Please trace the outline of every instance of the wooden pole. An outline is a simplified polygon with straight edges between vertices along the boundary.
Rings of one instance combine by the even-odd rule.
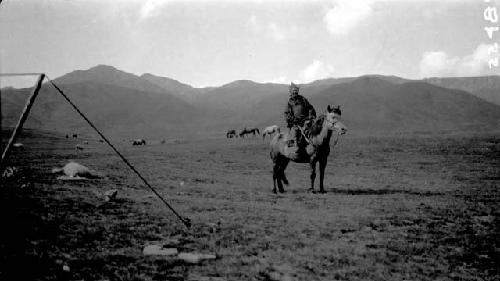
[[[19,134],[22,129],[23,125],[27,118],[30,110],[33,104],[35,99],[37,96],[42,85],[42,83],[46,75],[42,73],[40,75],[36,85],[24,108],[20,118],[16,126],[2,155],[0,164],[1,164],[0,172],[4,173],[3,172],[7,160],[12,146],[16,140]]]

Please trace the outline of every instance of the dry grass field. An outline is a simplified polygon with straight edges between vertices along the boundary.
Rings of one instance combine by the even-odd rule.
[[[19,170],[13,177],[2,180],[0,191],[1,240],[0,245],[0,280],[404,280],[500,280],[500,135],[392,137],[344,137],[331,153],[325,179],[326,194],[308,193],[309,173],[307,165],[291,163],[286,171],[290,184],[284,194],[272,194],[272,165],[267,144],[260,138],[226,139],[223,133],[220,138],[185,140],[148,140],[147,146],[131,146],[130,142],[116,141],[116,146],[155,188],[183,215],[190,218],[193,224],[189,230],[142,183],[106,145],[91,139],[82,151],[75,151],[75,145],[84,140],[27,131],[20,140],[26,149],[12,154],[11,161]],[[192,265],[173,257],[143,256],[142,251],[147,244],[169,241],[176,238],[178,250],[184,252],[215,253],[218,258]],[[70,159],[106,174],[106,178],[83,181],[59,181],[49,171],[66,164]],[[106,203],[99,194],[113,188],[118,189],[117,199]]]

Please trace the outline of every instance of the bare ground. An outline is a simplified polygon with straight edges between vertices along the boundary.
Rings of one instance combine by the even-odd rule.
[[[191,229],[186,229],[152,192],[146,188],[105,144],[90,139],[83,152],[74,150],[75,144],[82,141],[28,131],[21,140],[26,148],[10,157],[19,170],[13,177],[1,179],[0,198],[2,237],[0,244],[0,280],[500,280],[500,135],[437,137],[347,137],[341,140],[330,157],[325,180],[327,194],[308,193],[309,177],[308,166],[290,163],[286,173],[291,183],[285,194],[272,195],[272,166],[267,145],[260,138],[191,140],[152,141],[145,147],[134,147],[123,141],[116,142],[118,148],[143,175],[177,210],[193,222]],[[142,248],[149,243],[165,241],[173,238],[179,239],[178,250],[217,254],[217,259],[192,266],[172,257],[151,257],[142,255]],[[105,179],[76,182],[58,181],[49,171],[66,163],[71,159],[106,174]],[[117,200],[105,203],[100,194],[114,188],[119,190]]]

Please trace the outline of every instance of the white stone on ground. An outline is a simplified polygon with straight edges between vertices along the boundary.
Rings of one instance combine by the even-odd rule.
[[[176,255],[178,254],[178,250],[175,248],[165,248],[161,245],[148,245],[144,247],[143,252],[144,255],[152,255],[171,256]]]
[[[72,161],[72,162],[67,163],[63,168],[54,168],[51,173],[58,174],[63,173],[63,176],[64,175],[71,178],[75,177],[88,178],[96,178],[101,177],[103,176],[99,173],[90,169],[87,167],[78,163]]]

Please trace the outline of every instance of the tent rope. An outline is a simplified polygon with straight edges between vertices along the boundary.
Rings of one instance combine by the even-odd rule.
[[[0,77],[18,76],[38,76],[44,73],[0,73]]]
[[[183,217],[163,198],[147,181],[135,168],[108,140],[94,125],[78,108],[58,86],[47,76],[46,76],[48,80],[54,87],[69,103],[80,115],[100,136],[114,151],[132,171],[136,174],[151,191],[176,215],[187,228],[190,228],[191,224],[190,219]]]

